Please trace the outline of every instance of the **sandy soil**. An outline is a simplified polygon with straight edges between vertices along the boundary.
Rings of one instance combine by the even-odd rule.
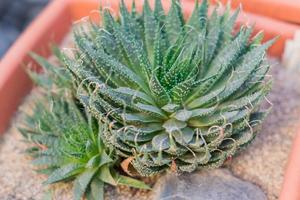
[[[274,79],[274,86],[269,98],[273,104],[273,110],[265,122],[262,131],[257,137],[254,143],[245,151],[244,151],[229,163],[229,167],[235,175],[249,181],[255,183],[263,189],[271,200],[277,200],[283,178],[284,169],[293,138],[296,132],[296,127],[300,114],[300,81],[299,77],[300,73],[291,72],[284,68],[279,66],[274,66],[272,72]],[[17,115],[13,126],[5,135],[0,138],[0,194],[1,200],[38,200],[43,198],[44,190],[42,183],[46,178],[34,172],[33,168],[30,164],[30,158],[23,153],[27,146],[22,140],[22,136],[17,132],[16,125],[22,119],[22,115]],[[113,187],[106,187],[106,199],[112,200],[124,200],[128,199],[135,200],[151,199],[151,192],[132,189],[125,187],[111,188]],[[60,200],[72,200],[71,184],[61,184],[56,186],[55,199]],[[30,94],[21,109],[27,109],[30,105]]]

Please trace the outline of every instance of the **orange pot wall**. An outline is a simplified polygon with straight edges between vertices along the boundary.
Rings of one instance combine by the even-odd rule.
[[[284,181],[281,192],[279,200],[300,200],[300,149],[300,128],[299,126],[299,130],[294,140],[293,146],[289,157],[289,161],[287,165]]]
[[[9,124],[10,119],[25,95],[29,92],[32,84],[25,72],[22,64],[26,64],[32,61],[28,56],[28,52],[34,51],[46,56],[50,54],[49,49],[49,41],[59,42],[70,28],[69,23],[71,19],[68,12],[65,12],[68,5],[57,2],[53,2],[38,17],[17,40],[0,62],[0,133],[3,133]]]
[[[214,4],[215,3],[219,1],[225,4],[226,3],[230,1],[232,6],[236,8],[237,7],[241,5],[242,5],[243,10],[261,15],[269,16],[269,17],[280,20],[300,24],[300,0],[217,0],[213,0]]]
[[[7,53],[0,63],[0,133],[3,133],[7,128],[12,116],[25,95],[30,91],[32,84],[21,65],[25,66],[29,63],[35,63],[28,57],[27,53],[33,51],[45,56],[50,56],[49,43],[59,43],[63,38],[66,33],[70,31],[71,23],[82,18],[82,17],[95,15],[90,11],[99,9],[99,0],[53,0],[47,7],[27,29],[19,38]],[[283,50],[285,39],[292,38],[295,31],[298,27],[278,21],[267,18],[260,17],[252,14],[242,14],[238,21],[239,23],[256,22],[256,31],[260,30],[264,30],[266,34],[266,39],[272,38],[278,35],[282,35],[277,43],[271,48],[269,53],[275,56],[280,56]],[[183,0],[183,7],[186,18],[193,10],[193,2],[188,0]],[[119,0],[107,1],[113,9],[117,9],[118,1]],[[163,7],[167,10],[169,6],[169,0],[163,0]],[[138,10],[141,10],[142,6],[142,1],[136,1]],[[129,6],[131,5],[130,0],[125,1]]]
[[[268,17],[257,15],[250,13],[248,13],[242,12],[238,19],[238,23],[240,24],[244,24],[246,23],[250,25],[255,25],[255,29],[254,33],[255,33],[262,30],[265,34],[265,36],[264,41],[269,40],[277,36],[279,36],[279,37],[276,43],[269,49],[268,53],[273,56],[277,57],[281,57],[282,54],[284,50],[286,40],[291,39],[294,37],[294,33],[298,30],[300,29],[300,26],[281,21],[272,19]]]
[[[284,49],[284,45],[286,40],[293,37],[295,30],[299,28],[298,24],[300,24],[300,0],[211,0],[212,3],[216,4],[220,2],[225,5],[226,3],[230,2],[232,7],[235,8],[241,6],[243,11],[247,12],[247,15],[251,17],[250,21],[256,22],[257,29],[264,30],[269,33],[277,33],[280,37],[276,45],[272,47],[270,51],[272,55],[277,55],[282,54],[282,50]],[[267,26],[267,30],[263,29]],[[269,38],[269,36],[266,37]]]

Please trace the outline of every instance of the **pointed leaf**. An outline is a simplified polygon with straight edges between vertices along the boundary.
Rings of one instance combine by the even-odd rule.
[[[83,196],[87,191],[88,187],[91,182],[91,181],[98,170],[98,168],[93,168],[91,169],[87,169],[75,179],[73,189],[74,196],[74,200],[81,200]]]
[[[100,170],[98,177],[99,179],[105,183],[112,184],[110,185],[116,186],[117,184],[117,183],[114,178],[113,178],[109,168],[109,167],[105,165],[101,167]]]
[[[83,170],[83,166],[80,164],[74,163],[76,164],[72,163],[61,167],[56,170],[50,175],[45,183],[46,184],[50,184],[55,183],[74,176],[78,174]]]
[[[149,190],[151,189],[148,185],[143,182],[133,178],[121,175],[118,175],[117,178],[117,183],[121,185],[124,185],[136,188]]]
[[[104,182],[100,180],[97,178],[93,178],[93,179],[90,185],[90,192],[94,200],[104,200],[104,192],[105,194],[104,187]]]

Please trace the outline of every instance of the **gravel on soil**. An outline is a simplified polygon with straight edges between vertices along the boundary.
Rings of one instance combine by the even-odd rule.
[[[274,200],[278,198],[286,164],[293,138],[295,134],[300,114],[300,80],[299,78],[300,72],[296,73],[280,66],[273,66],[271,73],[274,78],[274,84],[273,89],[268,99],[273,103],[273,110],[264,123],[262,130],[252,145],[232,160],[228,167],[237,176],[245,180],[255,183],[265,191],[270,200]],[[43,198],[44,192],[44,187],[41,183],[46,180],[45,176],[39,175],[35,172],[33,167],[30,163],[30,158],[23,153],[28,145],[22,141],[22,137],[17,130],[18,121],[22,120],[22,114],[18,114],[9,131],[0,138],[0,196],[2,200],[39,200]],[[113,200],[151,200],[151,191],[133,189],[123,186],[115,188],[108,186],[106,188],[106,199]],[[56,200],[72,200],[72,192],[70,184],[59,184],[54,186],[56,187],[54,195]],[[20,109],[25,110],[30,109],[32,95],[29,95]],[[148,181],[152,184],[156,179]]]

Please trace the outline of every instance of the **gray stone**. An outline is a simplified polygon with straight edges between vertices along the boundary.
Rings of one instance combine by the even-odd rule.
[[[225,169],[217,169],[215,170],[211,170],[199,172],[177,176],[173,174],[169,174],[159,180],[156,184],[154,188],[154,200],[266,200],[267,198],[263,191],[257,186],[253,184],[239,179],[233,176],[229,170]]]
[[[0,0],[0,19],[1,21],[9,24],[15,26],[18,30],[22,30],[25,28],[29,21],[31,21],[42,9],[48,2],[48,0],[19,0],[15,1],[9,0]]]
[[[9,1],[11,0],[0,0],[0,18],[4,15],[6,10],[7,10],[7,6],[9,5]]]
[[[0,59],[2,55],[3,56],[6,51],[14,41],[15,41],[19,34],[19,31],[18,31],[13,27],[6,24],[4,24],[0,22]]]
[[[10,46],[16,39],[21,31],[23,31],[31,20],[40,12],[43,7],[47,4],[48,0],[16,0],[18,1],[10,0],[0,0],[0,59],[2,55],[3,56],[6,51]]]

